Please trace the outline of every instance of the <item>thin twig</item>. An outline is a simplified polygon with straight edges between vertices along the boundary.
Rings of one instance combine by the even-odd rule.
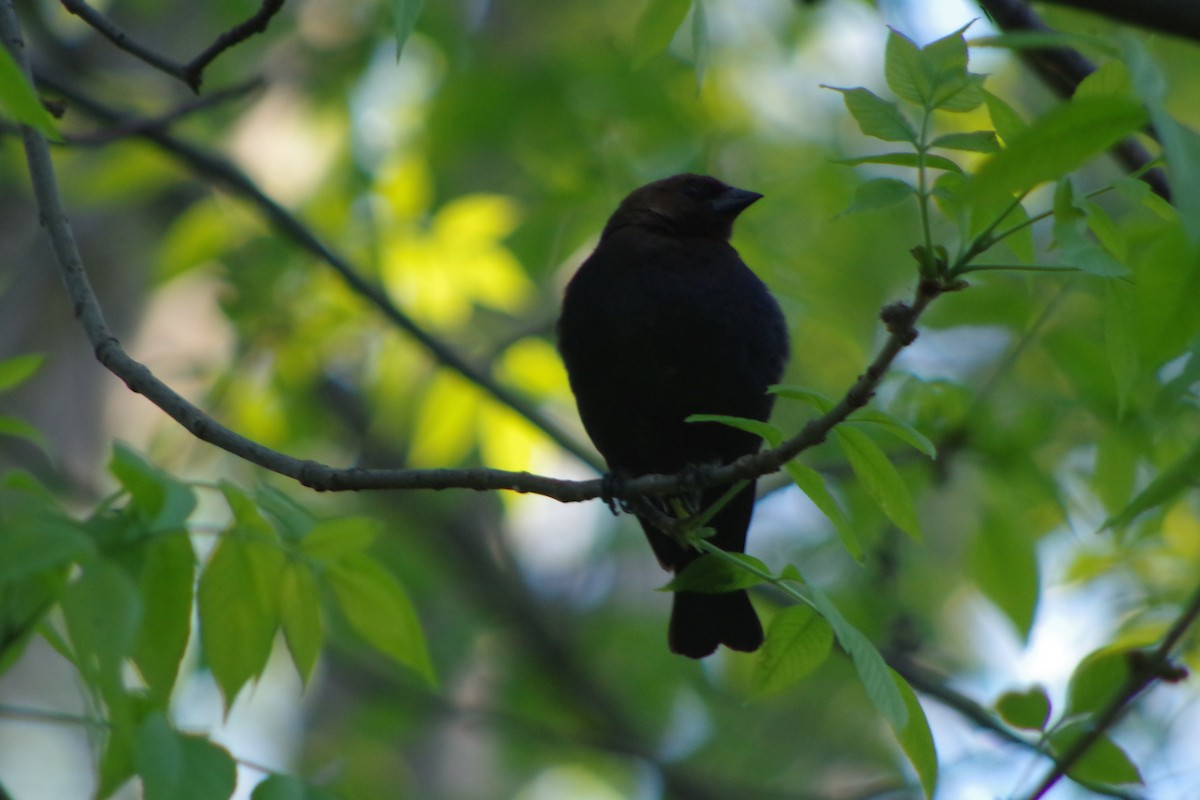
[[[70,13],[79,17],[90,27],[111,41],[115,46],[163,72],[188,83],[185,66],[166,57],[141,44],[122,30],[104,15],[82,0],[60,0],[63,7]],[[192,86],[194,90],[198,87]]]
[[[87,134],[68,135],[65,140],[68,145],[87,147],[100,146],[126,137],[142,135],[152,130],[164,131],[176,122],[199,111],[211,108],[243,97],[261,88],[263,84],[262,79],[256,78],[237,85],[201,96],[191,100],[164,114],[158,116],[129,120],[106,129]]]
[[[194,90],[198,91],[202,81],[203,73],[207,66],[223,52],[256,34],[265,32],[270,21],[283,7],[284,0],[263,0],[259,10],[251,17],[222,34],[206,49],[184,67],[184,79]]]
[[[218,36],[214,42],[190,62],[183,64],[168,58],[139,43],[106,17],[83,0],[59,0],[66,10],[82,19],[86,24],[111,41],[114,45],[155,68],[184,82],[195,92],[199,92],[205,68],[223,52],[255,34],[265,31],[270,21],[283,6],[284,0],[264,0],[258,11],[250,18]]]

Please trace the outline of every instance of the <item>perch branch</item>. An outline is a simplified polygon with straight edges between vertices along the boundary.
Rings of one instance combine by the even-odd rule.
[[[75,312],[101,364],[123,380],[131,390],[146,397],[196,437],[259,466],[294,479],[314,489],[337,491],[375,489],[442,489],[507,490],[536,493],[564,502],[576,502],[601,496],[602,480],[569,481],[527,473],[485,469],[379,469],[335,468],[275,451],[226,427],[178,394],[124,350],[111,332],[91,286],[61,201],[47,141],[35,130],[23,129],[28,164],[43,224],[47,229]],[[809,422],[797,435],[777,448],[741,458],[731,464],[677,475],[652,475],[626,480],[621,494],[626,497],[667,494],[687,486],[691,488],[717,485],[774,471],[801,452],[823,441],[830,429],[867,403],[898,353],[916,337],[915,323],[927,304],[946,289],[926,280],[919,285],[912,306],[894,305],[886,315],[891,333],[875,359],[831,412]],[[365,294],[403,321],[409,320],[384,296],[323,246],[308,230],[236,172],[231,178],[262,199],[275,221],[337,266],[346,279],[361,285]],[[445,347],[413,324],[413,331],[429,340],[431,350]],[[206,163],[211,168],[229,169],[223,162]],[[151,130],[142,136],[163,137]],[[168,147],[181,146],[167,137]]]

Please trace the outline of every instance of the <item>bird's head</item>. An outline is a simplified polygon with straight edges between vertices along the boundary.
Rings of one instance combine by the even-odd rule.
[[[732,187],[713,177],[686,173],[666,178],[640,187],[628,195],[609,219],[603,234],[605,237],[618,228],[631,227],[647,228],[681,236],[709,237],[727,240],[730,236],[734,219],[746,208],[763,196],[754,192]]]

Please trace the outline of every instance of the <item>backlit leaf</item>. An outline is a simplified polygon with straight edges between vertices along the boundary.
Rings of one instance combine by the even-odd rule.
[[[793,605],[781,609],[769,623],[765,642],[756,658],[752,679],[755,695],[765,695],[783,691],[799,682],[824,662],[831,650],[834,634],[828,622],[806,605]]]
[[[914,505],[908,489],[898,472],[880,448],[865,434],[848,426],[840,426],[833,431],[863,488],[898,527],[918,540],[921,534]]]

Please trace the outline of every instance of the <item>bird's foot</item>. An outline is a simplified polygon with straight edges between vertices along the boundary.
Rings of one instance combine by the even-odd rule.
[[[602,480],[600,498],[615,516],[621,512],[632,513],[631,502],[621,497],[624,489],[625,475],[615,470],[604,473]]]

